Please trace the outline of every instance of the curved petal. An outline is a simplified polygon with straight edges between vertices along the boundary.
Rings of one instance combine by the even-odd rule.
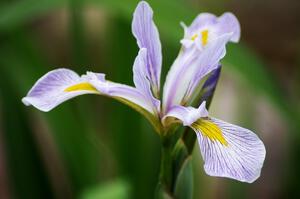
[[[199,14],[189,27],[184,26],[184,33],[185,31],[184,37],[181,41],[185,48],[191,47],[193,43],[197,45],[200,49],[203,49],[207,43],[208,43],[225,34],[232,33],[231,37],[229,41],[234,42],[238,42],[240,38],[240,25],[236,17],[230,12],[225,12],[222,16],[218,17],[212,14],[208,13],[203,13]]]
[[[96,89],[77,74],[71,70],[67,69],[58,69],[51,71],[46,74],[37,81],[28,93],[27,96],[22,99],[22,101],[26,106],[32,105],[38,109],[44,111],[49,111],[63,102],[79,95],[88,94],[97,94],[99,93]],[[101,75],[101,79],[105,77]]]
[[[209,43],[205,49],[200,53],[198,49],[194,48],[184,52],[180,53],[171,68],[167,76],[166,81],[164,86],[163,99],[163,103],[164,113],[168,112],[171,107],[175,105],[183,104],[189,99],[189,95],[194,91],[190,89],[195,83],[195,81],[199,81],[206,75],[213,70],[217,68],[220,60],[225,56],[226,52],[225,45],[231,37],[231,34],[225,34],[217,39],[213,42]]]
[[[199,146],[205,163],[204,166],[205,171],[208,175],[231,178],[239,181],[251,183],[255,181],[260,175],[266,152],[264,145],[257,135],[247,129],[213,118],[206,120],[199,120],[191,126],[197,134]]]
[[[244,182],[250,183],[256,180],[260,175],[266,152],[264,145],[257,135],[247,129],[213,118],[208,118],[208,113],[205,107],[205,102],[203,102],[198,109],[191,107],[187,107],[179,106],[173,107],[163,119],[163,125],[168,125],[167,119],[171,117],[179,119],[183,124],[185,126],[189,126],[196,132],[200,149],[205,163],[204,166],[205,171],[208,175],[231,178]]]
[[[206,117],[208,116],[208,112],[206,108],[206,102],[204,101],[197,109],[193,107],[176,106],[172,107],[168,113],[162,118],[162,122],[166,127],[168,124],[167,120],[170,116],[171,117],[178,119],[182,122],[184,126],[189,126],[191,125],[200,118],[202,117]]]
[[[146,67],[147,61],[147,49],[145,48],[141,48],[135,60],[133,68],[133,77],[134,83],[136,88],[147,97],[150,102],[155,110],[157,110],[157,112],[160,112],[160,101],[156,98],[153,95],[150,84],[149,80],[147,77]]]
[[[152,90],[155,96],[158,96],[159,92],[160,84],[160,77],[162,60],[161,45],[157,28],[153,21],[153,12],[149,4],[142,0],[138,5],[134,13],[132,24],[132,30],[133,34],[137,40],[137,45],[138,43],[139,48],[146,48],[148,53],[147,54],[146,70],[147,74],[146,74],[151,84]]]
[[[44,111],[49,111],[57,106],[63,102],[74,97],[85,94],[98,94],[107,95],[112,97],[121,98],[138,106],[150,113],[155,113],[152,105],[143,93],[142,93],[136,88],[121,84],[111,82],[105,80],[105,74],[88,72],[80,77],[78,74],[71,70],[67,69],[57,69],[49,72],[39,79],[28,93],[22,100],[25,105],[33,105],[38,109]]]
[[[235,42],[239,42],[240,37],[241,33],[241,30],[240,25],[238,20],[235,16],[235,15],[229,12],[227,12],[218,18],[218,34],[220,35],[226,33],[232,32],[233,33],[231,38],[230,41]]]

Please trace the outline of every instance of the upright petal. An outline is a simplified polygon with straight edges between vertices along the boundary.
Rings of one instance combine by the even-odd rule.
[[[157,112],[160,112],[160,101],[156,98],[154,97],[152,92],[151,90],[151,86],[148,78],[147,77],[146,64],[147,66],[147,49],[145,48],[141,48],[135,60],[133,68],[133,74],[134,74],[133,78],[135,86],[140,92],[144,94],[147,99],[148,97],[149,103],[151,103],[153,106],[154,110],[157,110]]]
[[[162,60],[161,45],[157,28],[153,21],[153,12],[150,6],[145,1],[141,1],[138,5],[134,13],[132,25],[132,30],[133,34],[137,40],[137,45],[138,43],[139,48],[146,48],[147,50],[146,74],[151,84],[152,90],[155,96],[159,96],[160,81],[160,77]]]
[[[194,43],[200,49],[202,49],[209,43],[221,36],[225,34],[232,33],[231,36],[230,41],[234,42],[238,42],[240,37],[240,26],[238,21],[236,17],[231,13],[227,12],[222,15],[223,16],[217,17],[213,14],[207,13],[203,13],[199,14],[189,27],[183,25],[185,34],[183,39],[181,41],[185,48],[190,48]]]
[[[90,84],[73,71],[66,69],[57,69],[49,72],[39,79],[28,93],[22,100],[25,105],[32,105],[38,109],[44,111],[49,111],[66,100],[70,99],[79,95],[88,94],[98,94],[99,92]],[[105,77],[101,75],[102,79]]]
[[[205,163],[204,166],[205,171],[208,175],[231,178],[239,181],[251,183],[255,181],[260,175],[266,152],[264,145],[257,135],[247,129],[213,118],[209,120],[200,120],[193,124],[192,127],[196,132],[200,149]]]
[[[225,34],[217,39],[213,42],[209,43],[205,49],[200,53],[196,47],[188,50],[189,51],[181,52],[173,64],[167,76],[166,81],[164,86],[163,99],[163,105],[164,113],[168,112],[172,106],[177,105],[185,104],[188,99],[189,101],[190,94],[194,91],[189,88],[197,83],[206,75],[213,70],[217,68],[220,60],[224,57],[226,52],[225,45],[231,37],[231,34]]]

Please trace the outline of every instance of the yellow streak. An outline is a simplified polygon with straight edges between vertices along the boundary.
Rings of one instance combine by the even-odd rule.
[[[208,30],[205,30],[201,32],[202,38],[202,45],[205,46],[208,42]]]
[[[194,124],[193,122],[192,127],[201,132],[203,136],[209,137],[208,138],[212,141],[218,141],[223,145],[228,146],[228,143],[222,134],[222,132],[220,128],[215,124],[210,121],[211,120],[199,119]]]
[[[66,92],[81,91],[85,90],[86,91],[94,91],[98,92],[96,88],[89,83],[85,82],[77,84],[76,84],[69,87],[64,90]]]
[[[195,40],[198,36],[198,34],[194,34],[191,38],[191,40],[195,41]]]

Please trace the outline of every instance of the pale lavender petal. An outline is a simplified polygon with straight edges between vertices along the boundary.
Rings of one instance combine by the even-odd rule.
[[[153,102],[142,92],[138,89],[127,85],[113,82],[109,81],[99,81],[98,77],[99,75],[100,74],[96,73],[89,72],[86,77],[89,81],[101,94],[109,96],[118,99],[123,99],[132,104],[134,104],[154,115],[158,114],[157,113],[157,108],[153,106]]]
[[[205,26],[209,25],[213,25],[217,23],[218,18],[214,15],[210,13],[202,13],[200,14],[195,18],[190,26],[189,28],[188,26],[189,31],[193,31],[193,32],[198,30]]]
[[[225,33],[229,33],[231,32],[233,33],[231,38],[230,41],[234,42],[238,42],[240,38],[241,30],[239,22],[237,18],[232,13],[228,12],[226,13],[225,13],[221,16],[218,19],[218,34],[220,35]]]
[[[95,90],[80,90],[72,92],[65,92],[64,90],[70,86],[85,82],[80,76],[71,70],[67,69],[57,69],[49,72],[39,79],[28,93],[27,96],[22,99],[22,101],[26,106],[32,105],[38,109],[44,111],[49,111],[66,100],[70,99],[79,95],[88,94],[94,94],[99,93]]]
[[[137,40],[137,45],[138,43],[139,48],[146,48],[148,53],[147,54],[147,61],[146,67],[147,77],[151,84],[152,89],[155,95],[158,95],[159,91],[160,83],[160,77],[162,60],[161,45],[157,28],[153,21],[153,12],[150,6],[145,1],[141,1],[138,5],[134,13],[132,25],[132,31]]]
[[[152,103],[154,110],[157,110],[157,112],[160,112],[160,101],[154,97],[152,92],[149,80],[147,77],[146,64],[147,66],[147,52],[148,52],[146,48],[141,48],[135,60],[133,68],[133,72],[134,76],[133,77],[135,86],[139,91],[145,95],[145,96],[149,101],[149,103]]]
[[[213,42],[209,43],[205,49],[200,53],[198,49],[196,48],[189,49],[179,54],[179,55],[172,66],[167,76],[166,81],[164,86],[163,99],[163,103],[164,113],[168,112],[171,107],[175,105],[180,105],[184,103],[189,100],[190,94],[194,91],[190,89],[195,83],[195,81],[199,81],[206,75],[213,70],[217,68],[220,60],[225,56],[226,52],[225,45],[231,37],[231,34],[225,34],[218,38]]]
[[[205,163],[204,166],[205,171],[208,175],[215,176],[231,178],[239,181],[251,183],[255,181],[260,175],[263,164],[265,157],[266,151],[264,145],[257,135],[247,129],[216,119],[212,118],[211,122],[221,129],[222,135],[225,140],[226,144],[222,143],[218,140],[214,140],[210,138],[197,129],[193,128],[197,134],[199,146]]]
[[[204,101],[197,109],[192,107],[176,106],[172,107],[170,110],[162,119],[163,124],[166,125],[166,122],[169,117],[171,117],[176,118],[180,120],[184,126],[188,126],[192,125],[195,121],[202,117],[206,117],[208,116],[208,112],[206,108],[206,102]]]
[[[231,37],[229,41],[234,42],[238,42],[240,38],[240,25],[236,17],[232,13],[228,12],[219,17],[209,13],[202,13],[198,15],[189,27],[184,25],[184,33],[185,31],[184,37],[181,42],[185,48],[190,48],[194,43],[199,49],[203,49],[205,46],[201,45],[202,31],[208,31],[207,38],[208,43],[212,41],[225,34],[232,33]]]
[[[120,84],[105,80],[105,75],[101,73],[97,73],[89,72],[85,75],[80,76],[72,70],[66,69],[57,69],[49,72],[39,79],[28,93],[27,96],[22,99],[22,102],[26,105],[32,105],[38,109],[44,111],[49,111],[51,110],[63,102],[79,95],[88,94],[97,94],[106,95],[117,99],[121,99],[126,100],[128,105],[130,103],[132,107],[134,106],[138,107],[139,110],[143,109],[152,114],[156,114],[157,112],[147,97],[141,92],[137,89],[133,87],[122,84]]]

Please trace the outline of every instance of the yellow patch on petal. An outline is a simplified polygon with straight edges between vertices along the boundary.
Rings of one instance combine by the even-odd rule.
[[[202,45],[205,46],[208,42],[208,30],[205,30],[201,32],[202,38]]]
[[[215,124],[209,120],[201,119],[198,120],[192,124],[192,127],[201,132],[203,136],[207,137],[211,140],[213,141],[217,141],[221,143],[223,145],[228,146],[228,143],[224,137],[220,128]]]
[[[198,34],[194,34],[191,38],[191,40],[195,41],[195,40],[198,36]]]
[[[64,90],[66,92],[81,91],[93,91],[98,92],[96,88],[89,83],[85,82],[77,84],[76,84],[69,87]]]

